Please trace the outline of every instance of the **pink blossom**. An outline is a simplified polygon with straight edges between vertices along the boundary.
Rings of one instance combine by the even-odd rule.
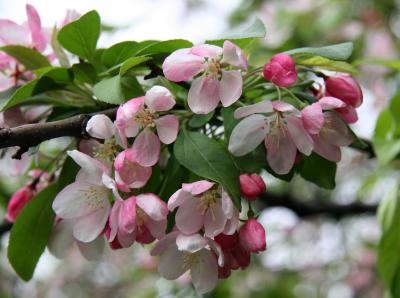
[[[248,252],[257,253],[266,249],[266,234],[264,228],[256,219],[252,218],[247,220],[243,226],[239,230],[239,240],[242,247]]]
[[[281,53],[273,56],[267,64],[265,64],[263,74],[264,72],[264,78],[271,81],[276,85],[282,87],[287,87],[291,85],[297,81],[298,77],[296,72],[294,59],[288,54]]]
[[[355,108],[359,107],[363,101],[363,94],[359,84],[354,78],[348,75],[342,75],[340,76],[329,77],[325,82],[326,96],[330,96],[335,97],[341,100],[347,104]]]
[[[13,194],[8,203],[6,217],[7,221],[12,222],[14,222],[16,218],[20,212],[31,199],[35,194],[36,192],[32,186],[30,185],[26,185],[19,189]]]
[[[145,167],[152,166],[157,163],[160,153],[160,141],[165,144],[170,144],[175,141],[179,130],[179,123],[178,118],[174,115],[169,115],[159,116],[157,112],[164,112],[170,110],[175,104],[175,99],[168,89],[161,86],[155,86],[146,92],[145,96],[132,99],[120,106],[117,112],[116,126],[117,126],[121,136],[122,143],[127,145],[127,138],[135,138],[132,148],[136,151],[136,162]],[[156,129],[157,135],[152,131]]]
[[[189,270],[194,287],[199,294],[203,294],[211,291],[216,287],[218,278],[218,270],[219,266],[223,266],[224,260],[221,249],[215,241],[209,238],[196,234],[186,235],[176,231],[166,235],[166,236],[156,243],[155,247],[151,251],[151,256],[161,255],[160,261],[158,267],[158,271],[160,275],[169,280],[175,280],[181,276]]]
[[[136,154],[134,149],[130,148],[123,151],[118,154],[114,162],[115,174],[115,179],[119,189],[123,191],[128,192],[133,188],[141,188],[146,184],[150,177],[152,173],[151,167],[145,167],[140,165],[136,160]]]
[[[239,176],[241,194],[250,201],[255,199],[266,190],[266,186],[264,180],[258,175],[254,173],[252,174],[243,174]]]
[[[75,182],[65,187],[56,197],[52,206],[57,216],[63,219],[69,219],[73,220],[73,234],[76,239],[82,242],[90,242],[97,238],[103,231],[109,216],[110,208],[109,196],[113,194],[117,199],[119,196],[115,183],[110,176],[110,169],[99,161],[87,155],[76,150],[68,151],[68,154],[81,168],[77,175]]]
[[[242,93],[242,77],[239,70],[234,70],[224,69],[225,64],[232,66],[238,69],[247,70],[248,66],[247,58],[244,53],[238,46],[227,40],[223,43],[223,48],[213,45],[205,44],[178,50],[174,52],[166,58],[163,64],[163,71],[166,78],[172,81],[177,82],[190,80],[201,73],[201,76],[196,77],[193,81],[188,94],[188,104],[191,110],[197,114],[206,114],[214,110],[220,102],[226,107],[231,105],[239,99]]]
[[[165,202],[155,195],[151,193],[144,193],[137,196],[132,196],[125,200],[118,198],[112,207],[109,219],[110,232],[107,240],[112,243],[115,239],[123,247],[128,247],[136,241],[145,244],[151,243],[156,239],[164,238],[167,222],[167,218],[168,210]]]
[[[172,195],[168,202],[168,207],[171,212],[178,207],[176,215],[176,227],[183,233],[188,234],[192,234],[197,232],[204,227],[205,235],[209,237],[213,237],[223,232],[226,234],[232,234],[236,230],[239,219],[239,213],[233,204],[227,193],[220,186],[219,188],[212,182],[202,180],[188,184],[183,184],[181,188]]]

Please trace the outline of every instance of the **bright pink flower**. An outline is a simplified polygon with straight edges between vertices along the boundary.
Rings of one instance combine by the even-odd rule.
[[[256,104],[236,109],[234,116],[237,118],[246,117],[233,130],[229,142],[229,151],[236,156],[242,156],[247,154],[254,150],[258,145],[264,141],[267,152],[267,159],[270,166],[277,174],[285,174],[289,172],[293,166],[297,155],[297,150],[306,155],[310,155],[313,148],[313,141],[304,126],[301,113],[290,104],[280,101],[269,102],[265,101]]]
[[[107,240],[112,243],[116,238],[121,247],[128,247],[136,241],[145,244],[151,243],[156,239],[164,238],[167,222],[167,218],[168,210],[165,202],[152,193],[147,193],[136,196],[132,196],[125,200],[118,198],[112,207],[109,219],[110,233]]]
[[[242,247],[248,252],[257,253],[266,249],[266,234],[264,228],[256,219],[252,218],[247,220],[243,226],[239,230],[239,240]]]
[[[273,56],[269,62],[265,64],[263,74],[264,72],[264,78],[271,81],[276,85],[282,87],[286,87],[291,85],[297,81],[298,77],[296,72],[294,59],[288,54],[281,53]]]
[[[330,96],[335,97],[343,101],[347,104],[355,108],[360,106],[363,101],[363,94],[359,84],[355,79],[348,75],[340,75],[342,76],[330,77],[325,81],[326,96]]]
[[[115,179],[117,183],[119,189],[125,192],[129,192],[133,188],[141,188],[146,184],[150,177],[152,173],[151,167],[144,167],[137,163],[135,150],[132,148],[123,151],[118,154],[114,162],[115,174]]]
[[[16,218],[20,212],[36,193],[32,186],[28,185],[21,188],[14,193],[10,199],[8,203],[6,217],[7,221],[12,222],[14,222]]]
[[[239,212],[234,206],[228,195],[221,187],[217,188],[215,183],[203,180],[188,184],[183,184],[181,188],[172,195],[168,202],[168,207],[171,212],[178,207],[176,215],[176,227],[183,233],[188,234],[192,234],[197,232],[204,227],[205,235],[209,237],[213,237],[221,233],[230,234],[234,233],[238,225],[239,219]]]
[[[187,81],[199,74],[203,75],[194,79],[188,94],[188,104],[191,110],[197,114],[206,114],[214,110],[220,102],[226,107],[231,105],[239,99],[242,93],[242,77],[239,70],[222,69],[225,64],[244,70],[248,69],[248,63],[244,53],[238,46],[229,41],[224,41],[223,48],[213,45],[205,44],[178,50],[174,52],[166,58],[163,64],[163,71],[166,78],[174,82]]]
[[[166,115],[159,117],[157,112],[164,112],[170,110],[175,104],[175,99],[168,89],[161,86],[155,86],[146,92],[145,96],[132,99],[119,107],[117,114],[116,125],[120,133],[123,144],[127,144],[126,138],[136,137],[133,144],[133,148],[136,153],[136,161],[141,165],[146,167],[155,165],[159,159],[160,151],[160,141],[165,144],[169,144],[175,141],[179,130],[179,123],[178,118],[174,115]],[[157,132],[157,136],[153,131],[155,128]]]
[[[261,194],[266,191],[266,186],[264,180],[258,175],[254,173],[252,174],[243,174],[239,176],[241,194],[246,198],[249,200],[254,200]]]
[[[218,270],[219,266],[223,266],[224,260],[221,249],[215,241],[209,238],[196,234],[186,235],[176,231],[166,235],[166,236],[156,243],[155,247],[151,251],[151,256],[161,255],[160,261],[158,267],[158,271],[165,279],[174,280],[183,275],[185,272],[190,271],[191,279],[196,290],[199,294],[203,294],[209,292],[214,289],[217,284],[218,276]]]
[[[113,194],[115,198],[120,198],[115,183],[110,176],[110,169],[99,161],[87,155],[76,150],[68,151],[69,156],[82,168],[77,175],[75,182],[65,187],[56,197],[52,206],[57,216],[63,219],[73,219],[73,234],[76,239],[82,242],[90,242],[97,238],[103,231],[109,216],[111,206],[108,198]]]

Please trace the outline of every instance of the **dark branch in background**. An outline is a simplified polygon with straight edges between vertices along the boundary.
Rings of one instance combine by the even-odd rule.
[[[257,201],[261,208],[276,207],[285,207],[291,210],[300,217],[309,217],[323,215],[337,219],[340,219],[347,216],[365,214],[375,214],[378,207],[377,205],[369,205],[358,203],[353,203],[345,205],[341,205],[327,202],[322,202],[314,200],[311,202],[303,202],[296,199],[288,194],[280,195],[269,193],[264,193]]]
[[[5,222],[1,224],[0,225],[0,236],[4,234],[10,230],[11,230],[13,224],[9,222]]]
[[[116,113],[116,108],[89,114],[82,114],[69,118],[57,121],[24,125],[13,128],[8,128],[0,129],[0,148],[4,148],[16,146],[21,147],[14,156],[14,158],[20,159],[22,154],[28,150],[31,147],[38,145],[44,141],[65,136],[70,136],[83,137],[87,135],[85,129],[88,121],[94,114],[105,114],[114,120]]]

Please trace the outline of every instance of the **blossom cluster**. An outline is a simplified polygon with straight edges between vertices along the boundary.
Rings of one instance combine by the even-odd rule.
[[[74,181],[57,194],[52,205],[56,218],[49,248],[59,256],[66,247],[57,247],[57,234],[68,231],[71,242],[76,242],[85,258],[94,259],[100,256],[106,241],[112,249],[128,248],[135,243],[144,244],[155,243],[151,250],[152,256],[160,256],[158,271],[166,279],[176,279],[188,271],[198,293],[206,293],[215,288],[218,280],[229,277],[232,270],[243,269],[250,265],[251,255],[266,250],[266,233],[251,208],[251,203],[265,191],[266,185],[259,173],[243,173],[236,179],[251,211],[244,215],[222,184],[208,180],[187,181],[168,198],[145,190],[156,166],[162,167],[163,154],[168,156],[168,146],[175,142],[180,130],[188,129],[186,116],[210,114],[224,107],[234,107],[234,118],[239,120],[226,143],[231,154],[238,157],[251,153],[264,143],[268,165],[275,174],[287,174],[302,157],[315,153],[332,162],[341,160],[341,147],[351,145],[354,137],[347,125],[357,121],[356,108],[361,105],[363,98],[361,90],[355,79],[346,74],[325,75],[323,83],[307,90],[316,101],[296,103],[281,95],[281,90],[295,97],[287,88],[294,86],[300,79],[293,56],[283,53],[275,55],[258,71],[250,70],[246,52],[227,39],[222,46],[203,44],[174,51],[161,63],[165,80],[188,85],[187,107],[178,106],[173,91],[161,85],[149,86],[143,96],[132,98],[118,107],[115,119],[101,113],[91,116],[86,125],[87,139],[81,139],[76,149],[66,152],[81,167]],[[40,19],[35,9],[27,5],[28,23],[19,25],[7,20],[0,20],[0,44],[19,44],[45,53],[52,34],[41,27]],[[14,221],[20,211],[44,184],[50,183],[54,177],[41,172],[31,181],[12,196],[8,207],[7,220]],[[18,85],[33,78],[33,74],[25,69],[13,57],[0,53],[0,89]],[[263,71],[264,82],[277,89],[277,97],[273,100],[255,100],[243,102],[244,79],[248,76],[258,76]],[[36,121],[25,118],[31,110],[23,110],[18,107],[2,113],[2,127],[11,127]],[[69,13],[61,27],[80,16]],[[47,56],[50,61],[56,59],[51,52]]]

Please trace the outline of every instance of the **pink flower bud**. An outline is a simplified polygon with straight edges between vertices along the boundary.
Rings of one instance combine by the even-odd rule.
[[[10,199],[7,208],[6,219],[10,222],[14,222],[16,218],[25,205],[28,203],[35,194],[35,192],[32,188],[31,186],[24,186],[15,192]]]
[[[265,192],[266,188],[266,186],[263,180],[259,175],[255,174],[243,174],[239,176],[240,182],[240,188],[241,194],[249,200],[255,200],[261,193]]]
[[[326,96],[330,96],[338,98],[345,102],[345,103],[354,107],[358,107],[362,104],[363,100],[363,96],[362,91],[358,83],[355,79],[348,75],[341,75],[343,76],[330,77],[325,81],[326,89]]]
[[[245,224],[239,229],[239,240],[241,245],[246,251],[250,252],[257,253],[266,249],[266,234],[264,228],[256,219],[252,218],[247,220]]]
[[[271,60],[264,66],[264,78],[271,81],[276,85],[282,87],[286,87],[291,85],[296,82],[298,78],[296,72],[294,59],[288,54],[281,53],[276,55],[272,56]]]
[[[237,245],[239,241],[238,234],[236,231],[235,233],[231,235],[227,235],[222,233],[216,236],[214,239],[220,246],[223,250],[228,250],[232,249]]]

